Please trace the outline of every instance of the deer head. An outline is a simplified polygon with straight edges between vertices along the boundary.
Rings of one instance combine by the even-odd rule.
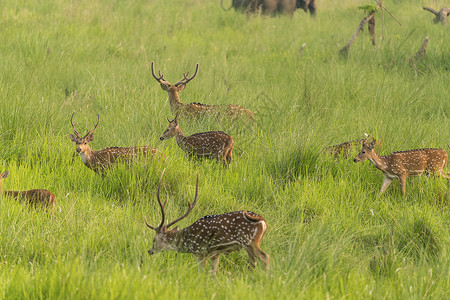
[[[8,177],[9,173],[9,171],[4,171],[0,176],[0,191],[2,190],[2,186],[1,183],[2,185],[2,180]]]
[[[190,82],[193,78],[194,79],[198,72],[199,66],[199,64],[196,65],[196,69],[193,76],[192,76],[188,78],[189,72],[189,71],[183,74],[184,78],[179,81],[173,85],[164,79],[163,75],[160,70],[159,72],[158,70],[158,77],[155,73],[154,64],[153,60],[151,64],[152,74],[156,81],[160,83],[161,87],[164,91],[171,92],[177,92],[181,91],[185,88],[186,84]]]
[[[182,216],[173,221],[166,225],[164,225],[165,219],[165,213],[164,208],[167,203],[168,199],[162,204],[160,197],[160,191],[162,180],[164,175],[165,169],[164,169],[161,175],[158,187],[157,195],[157,199],[161,209],[162,219],[158,227],[154,227],[148,224],[147,220],[145,219],[146,225],[151,229],[156,231],[156,234],[154,238],[152,248],[147,252],[151,255],[158,253],[164,250],[176,250],[177,245],[173,245],[170,241],[174,237],[178,230],[178,227],[176,227],[171,230],[169,228],[189,215],[192,210],[196,204],[198,199],[198,172],[197,174],[196,191],[194,200],[192,205],[188,198],[188,209],[186,213]]]
[[[72,142],[76,143],[76,149],[77,153],[81,154],[88,150],[89,148],[89,142],[92,142],[94,137],[94,133],[99,123],[99,114],[98,116],[98,120],[96,124],[94,124],[94,128],[88,132],[85,136],[81,137],[81,135],[77,132],[75,128],[75,124],[73,122],[73,118],[74,114],[73,112],[71,119],[71,123],[73,127],[74,133],[75,134],[70,134],[70,138]]]
[[[160,138],[161,141],[174,137],[179,129],[178,120],[179,119],[178,114],[172,121],[168,119],[169,124],[168,128],[164,131]]]
[[[376,142],[377,141],[373,140],[369,143],[363,143],[362,149],[361,150],[354,159],[354,161],[355,163],[364,161],[364,160],[372,158],[374,155],[374,149]]]

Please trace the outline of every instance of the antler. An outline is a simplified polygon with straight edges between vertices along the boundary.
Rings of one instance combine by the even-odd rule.
[[[160,189],[162,181],[165,171],[165,169],[164,169],[161,175],[158,187],[157,195],[157,199],[161,209],[162,216],[162,220],[159,226],[157,227],[156,228],[148,224],[147,220],[145,217],[145,222],[148,227],[156,231],[159,231],[162,227],[164,223],[165,219],[165,215],[164,208],[167,202],[167,199],[163,205],[160,199]]]
[[[171,120],[167,118],[168,122],[171,123],[179,119],[178,114],[178,112],[173,120]],[[180,117],[181,119],[181,116]]]
[[[97,124],[94,124],[94,128],[85,135],[84,138],[92,134],[96,129],[99,123],[99,113],[98,115],[98,119]]]
[[[187,217],[196,204],[198,199],[198,181],[199,175],[197,171],[196,193],[195,194],[194,202],[191,204],[188,198],[188,209],[186,213],[182,216],[175,220],[169,223],[166,227],[167,228],[168,228],[186,217],[186,215]]]
[[[160,73],[162,72],[160,70],[158,71],[159,75],[159,77],[156,76],[154,67],[154,63],[152,60],[151,64],[151,68],[153,77],[160,83],[168,83],[163,77],[164,75]]]
[[[197,75],[199,67],[199,64],[197,63],[195,72],[193,76],[189,78],[186,77],[189,75],[189,70],[188,72],[183,74],[184,75],[183,79],[176,83],[175,86],[177,86],[181,84],[186,84],[192,80]]]
[[[81,138],[80,134],[76,131],[75,126],[75,124],[73,124],[73,120],[74,112],[71,117],[71,124],[73,127],[74,132],[77,137],[80,138]]]

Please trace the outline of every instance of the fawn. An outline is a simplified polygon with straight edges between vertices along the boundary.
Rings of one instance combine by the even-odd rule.
[[[165,250],[170,250],[182,253],[192,253],[197,257],[199,268],[205,267],[208,259],[211,259],[212,265],[212,274],[215,275],[218,268],[220,254],[228,254],[232,252],[241,250],[243,248],[247,251],[249,258],[249,266],[252,270],[256,264],[256,258],[261,260],[267,271],[269,268],[269,255],[264,252],[260,249],[259,245],[266,231],[267,227],[265,219],[261,216],[249,211],[238,211],[217,215],[213,215],[205,216],[199,219],[190,226],[180,230],[176,227],[170,230],[169,228],[189,215],[196,204],[198,199],[198,172],[197,176],[195,197],[193,203],[188,200],[188,209],[186,213],[180,217],[164,226],[165,218],[165,207],[167,199],[163,205],[160,198],[160,189],[165,170],[161,173],[161,176],[158,187],[157,198],[162,214],[162,220],[158,227],[153,227],[145,220],[146,225],[151,229],[156,231],[152,247],[148,252],[151,255],[158,253]]]
[[[384,180],[379,194],[381,195],[388,187],[395,178],[399,179],[400,184],[403,196],[406,192],[406,178],[409,176],[418,176],[424,173],[429,174],[435,174],[450,179],[450,174],[445,172],[443,170],[447,163],[448,157],[446,151],[439,149],[432,149],[432,148],[393,152],[385,156],[380,156],[374,151],[375,141],[368,143],[364,143],[361,150],[354,159],[355,163],[363,161],[367,159],[377,168],[383,172],[384,176]]]
[[[159,70],[159,76],[155,75],[154,64],[152,60],[151,67],[153,76],[158,83],[160,83],[162,89],[168,93],[171,110],[174,115],[185,114],[189,117],[197,118],[197,117],[206,115],[218,117],[224,115],[232,119],[236,119],[243,116],[247,119],[254,120],[254,115],[250,110],[238,105],[231,104],[229,105],[208,105],[195,102],[186,104],[180,101],[178,94],[178,92],[182,91],[191,80],[194,79],[198,72],[199,66],[197,63],[194,75],[188,78],[189,72],[183,74],[184,78],[173,85],[164,79],[163,75]]]
[[[40,206],[45,208],[49,208],[52,214],[54,213],[54,208],[56,200],[55,195],[51,192],[47,190],[43,189],[35,189],[24,191],[4,191],[1,184],[3,179],[7,178],[9,174],[9,171],[4,171],[0,176],[0,193],[8,197],[11,197],[17,199],[23,199],[28,203],[36,207]]]
[[[341,157],[345,159],[347,159],[350,154],[351,154],[352,150],[358,148],[360,149],[364,143],[369,143],[367,142],[375,141],[377,146],[381,148],[381,141],[377,140],[372,136],[369,136],[369,135],[365,133],[366,138],[355,140],[349,141],[336,145],[331,146],[327,148],[323,151],[330,155],[337,159],[337,158]]]
[[[175,136],[176,141],[179,147],[189,155],[193,156],[194,155],[200,158],[204,156],[209,157],[214,156],[218,161],[222,161],[223,165],[226,166],[230,164],[232,157],[232,152],[234,145],[234,139],[229,135],[221,131],[212,131],[194,134],[190,136],[184,136],[182,131],[178,123],[178,115],[171,122],[168,118],[169,126],[163,133],[160,138],[161,141],[167,139],[169,139]]]
[[[105,171],[115,164],[122,162],[130,162],[136,159],[152,157],[157,154],[161,157],[165,156],[156,149],[149,146],[125,147],[111,147],[96,151],[92,150],[89,146],[89,143],[93,141],[95,131],[99,123],[99,114],[98,116],[98,120],[93,129],[91,130],[83,137],[77,132],[73,123],[74,112],[71,118],[71,123],[73,128],[74,134],[70,134],[70,138],[76,145],[76,150],[79,154],[83,163],[89,168],[98,174],[99,173],[103,175]]]

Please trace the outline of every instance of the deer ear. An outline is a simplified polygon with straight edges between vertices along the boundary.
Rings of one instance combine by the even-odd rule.
[[[71,134],[70,133],[70,138],[72,142],[76,142],[77,141],[77,137],[75,135]]]
[[[372,150],[373,150],[376,142],[375,140],[372,140],[369,145],[369,149]]]
[[[168,86],[165,84],[161,83],[160,85],[161,87],[164,91],[168,91]]]
[[[94,137],[94,133],[90,134],[87,138],[87,141],[88,143],[93,141]]]
[[[3,179],[7,178],[9,174],[9,171],[4,171],[1,176]]]

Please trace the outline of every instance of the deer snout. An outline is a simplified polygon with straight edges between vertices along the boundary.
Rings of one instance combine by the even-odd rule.
[[[76,150],[77,153],[80,153],[81,152],[81,148],[77,147]]]
[[[162,137],[161,135],[160,140],[163,141],[164,139],[163,135]]]
[[[151,255],[155,254],[154,253],[153,249],[149,249],[151,250],[148,250],[148,254]]]
[[[359,158],[358,160],[356,156],[353,160],[355,163],[359,162]]]

